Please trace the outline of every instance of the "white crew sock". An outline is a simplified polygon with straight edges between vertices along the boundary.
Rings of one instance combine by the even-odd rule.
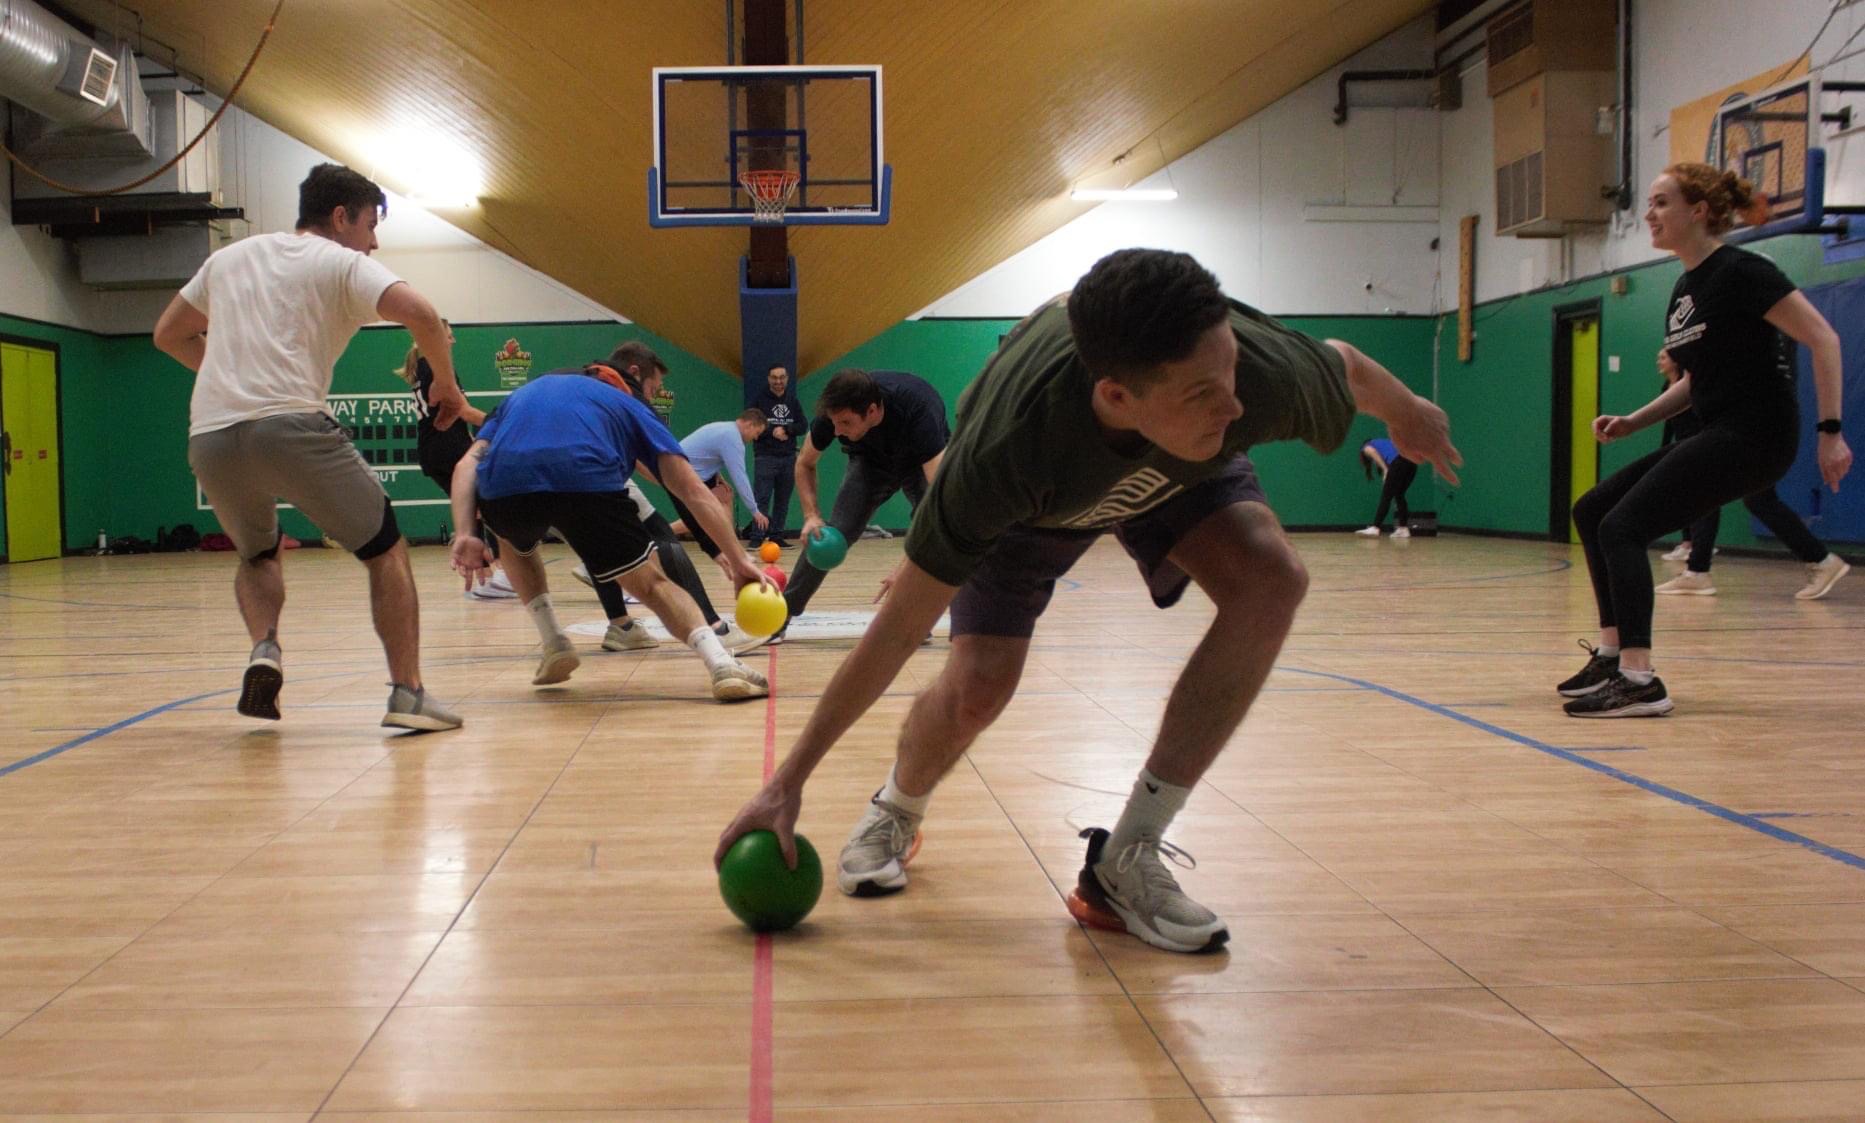
[[[1617,657],[1620,653],[1620,648],[1615,645],[1600,644],[1596,650],[1596,654],[1607,657]]]
[[[524,606],[539,634],[542,641],[547,645],[564,633],[557,621],[549,593],[544,593],[535,597]]]
[[[1628,681],[1641,686],[1650,684],[1655,675],[1655,670],[1634,671],[1622,668],[1620,672]]]
[[[900,789],[897,782],[897,764],[891,771],[878,796],[880,800],[912,815],[923,817],[930,803],[931,793],[920,796],[909,795]]]
[[[734,658],[723,646],[718,635],[710,626],[702,624],[691,632],[686,638],[685,643],[700,656],[710,672],[733,664]]]
[[[1120,818],[1113,829],[1104,854],[1111,857],[1120,854],[1124,849],[1144,836],[1156,839],[1162,838],[1176,814],[1183,808],[1192,789],[1166,783],[1143,768]]]

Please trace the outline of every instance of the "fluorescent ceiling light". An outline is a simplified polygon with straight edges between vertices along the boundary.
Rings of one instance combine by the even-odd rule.
[[[1071,191],[1071,199],[1078,201],[1112,201],[1161,202],[1175,200],[1179,194],[1173,188],[1157,188],[1151,189],[1137,188],[1115,189],[1078,188]]]
[[[477,205],[484,177],[482,164],[473,152],[438,129],[417,129],[404,127],[376,139],[374,147],[378,173],[411,202],[428,210],[465,209]]]
[[[478,206],[478,196],[463,195],[415,194],[407,197],[409,201],[425,210],[469,209]]]

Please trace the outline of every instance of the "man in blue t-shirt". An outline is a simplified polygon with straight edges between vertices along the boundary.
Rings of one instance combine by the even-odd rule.
[[[650,408],[594,375],[570,372],[540,378],[514,391],[487,420],[453,476],[453,509],[460,527],[476,527],[481,517],[503,545],[507,573],[544,643],[534,686],[565,682],[581,660],[555,617],[538,546],[553,526],[561,533],[597,582],[614,581],[657,614],[673,635],[683,637],[708,666],[713,696],[723,702],[768,694],[767,681],[727,652],[690,595],[669,579],[654,561],[654,542],[624,484],[637,467],[649,468],[671,494],[682,497],[702,525],[729,545],[715,559],[736,587],[761,581],[758,569],[731,536],[731,525],[691,466],[682,447]],[[453,565],[471,583],[487,577],[493,557],[483,540],[464,532],[454,539]]]

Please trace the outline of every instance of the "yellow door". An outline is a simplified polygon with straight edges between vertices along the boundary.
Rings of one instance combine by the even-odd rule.
[[[1571,342],[1570,492],[1569,507],[1598,483],[1599,446],[1591,428],[1599,412],[1599,322],[1597,318],[1570,320]],[[1577,529],[1570,516],[1569,525],[1570,543],[1580,542]]]
[[[61,503],[55,355],[51,351],[0,343],[0,446],[5,456],[6,555],[14,563],[61,556]]]

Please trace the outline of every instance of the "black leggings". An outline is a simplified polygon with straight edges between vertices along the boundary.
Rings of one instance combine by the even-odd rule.
[[[1409,525],[1409,508],[1404,495],[1415,479],[1418,471],[1418,465],[1402,457],[1395,457],[1387,469],[1373,525],[1380,526],[1384,524],[1389,506],[1396,504],[1397,526]]]
[[[1824,559],[1829,551],[1825,545],[1779,497],[1776,488],[1772,487],[1743,499],[1745,507],[1803,562],[1816,563]],[[1709,572],[1720,525],[1721,508],[1717,508],[1691,525],[1685,533],[1692,547],[1688,565],[1689,570],[1700,573]]]
[[[1699,434],[1661,448],[1630,464],[1582,496],[1572,511],[1593,581],[1601,628],[1618,627],[1621,648],[1650,649],[1654,595],[1647,548],[1658,537],[1693,523],[1728,502],[1769,489],[1790,467],[1797,452],[1797,415],[1789,414],[1768,424],[1710,425]]]
[[[653,540],[662,568],[670,578],[692,597],[700,609],[707,624],[716,626],[720,619],[690,558],[673,533],[670,525],[664,517],[656,513],[642,521]],[[616,582],[595,582],[595,588],[607,618],[615,622],[628,617],[624,592]]]

